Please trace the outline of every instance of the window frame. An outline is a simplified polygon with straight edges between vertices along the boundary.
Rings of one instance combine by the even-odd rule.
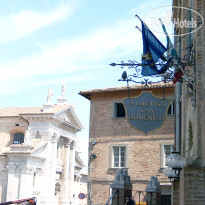
[[[175,101],[173,100],[170,104],[167,111],[167,115],[169,116],[173,116],[175,113]],[[170,108],[171,112],[169,114],[169,110]]]
[[[13,145],[16,145],[23,144],[25,140],[25,134],[22,132],[15,132],[13,135]],[[21,140],[14,139],[18,137],[15,135],[19,134],[19,133],[23,135],[19,137],[22,137],[23,139],[23,140],[21,143],[22,138]],[[21,142],[19,143],[14,143],[16,142]]]
[[[115,169],[123,168],[127,168],[128,166],[128,145],[122,144],[118,145],[120,144],[115,144],[117,145],[111,145],[110,148],[110,153],[109,151],[110,155],[110,166],[108,167]],[[124,161],[125,166],[121,167],[123,166],[118,166],[119,167],[114,166],[114,147],[121,147],[119,148],[124,147],[125,149],[125,155],[124,159],[125,157],[125,163]],[[118,164],[120,165],[120,163]]]
[[[115,118],[119,118],[117,119],[124,118],[126,117],[126,110],[123,102],[121,101],[114,101],[112,107],[112,117]],[[124,108],[124,116],[117,116],[117,104],[122,104]]]
[[[165,150],[165,146],[171,146],[171,148],[170,155],[172,151],[173,153],[174,149],[174,144],[172,143],[164,143],[162,144],[161,145],[161,167],[163,168],[167,167],[165,163],[166,157]]]

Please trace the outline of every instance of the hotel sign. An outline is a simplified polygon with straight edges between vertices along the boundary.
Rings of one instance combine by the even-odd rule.
[[[167,113],[168,108],[171,101],[164,99],[157,98],[150,92],[142,92],[142,93],[139,97],[135,98],[128,98],[123,101],[123,102],[125,106],[128,119],[129,123],[134,127],[140,130],[146,134],[162,126],[166,119]]]

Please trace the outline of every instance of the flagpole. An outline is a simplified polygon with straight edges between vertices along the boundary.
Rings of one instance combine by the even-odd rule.
[[[136,17],[141,21],[142,21],[140,17],[136,14],[135,17]]]
[[[143,31],[137,26],[134,28],[136,28],[141,32]]]

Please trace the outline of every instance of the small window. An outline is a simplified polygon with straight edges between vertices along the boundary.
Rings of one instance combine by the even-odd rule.
[[[166,165],[166,163],[165,162],[167,157],[171,155],[171,151],[172,153],[173,151],[174,146],[172,145],[163,145],[163,149],[162,152],[163,150],[162,156],[163,160],[162,158],[162,167],[165,167]]]
[[[170,115],[174,115],[174,111],[175,109],[174,104],[174,100],[169,106],[167,114]]]
[[[18,132],[19,133],[15,133],[14,136],[13,144],[20,144],[24,143],[24,133]]]
[[[125,117],[125,111],[123,103],[115,103],[114,110],[114,117],[118,118],[119,117]]]
[[[112,149],[112,167],[115,168],[122,168],[126,167],[126,146],[113,146]]]

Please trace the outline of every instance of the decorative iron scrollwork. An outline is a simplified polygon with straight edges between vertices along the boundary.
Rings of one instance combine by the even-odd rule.
[[[173,81],[175,72],[177,69],[182,71],[183,73],[183,78],[184,80],[187,84],[188,89],[188,93],[186,94],[191,97],[192,105],[195,109],[196,105],[196,82],[195,61],[195,52],[192,45],[191,49],[190,54],[185,55],[183,58],[175,57],[170,65],[166,64],[167,63],[162,60],[160,60],[155,64],[158,70],[159,69],[164,65],[168,66],[168,68],[165,72],[161,74],[157,74],[150,76],[144,77],[146,76],[141,75],[141,70],[140,66],[149,65],[147,64],[143,64],[138,62],[134,60],[130,60],[126,63],[122,60],[120,64],[113,63],[109,65],[114,66],[120,65],[123,70],[126,66],[129,69],[135,69],[135,73],[131,75],[127,75],[126,71],[123,72],[122,77],[119,81],[123,81],[130,82],[139,83],[147,87],[152,83],[152,79],[151,81],[150,78],[151,77],[155,79],[154,83],[161,82],[165,82]],[[181,81],[179,80],[179,82],[183,82]]]

